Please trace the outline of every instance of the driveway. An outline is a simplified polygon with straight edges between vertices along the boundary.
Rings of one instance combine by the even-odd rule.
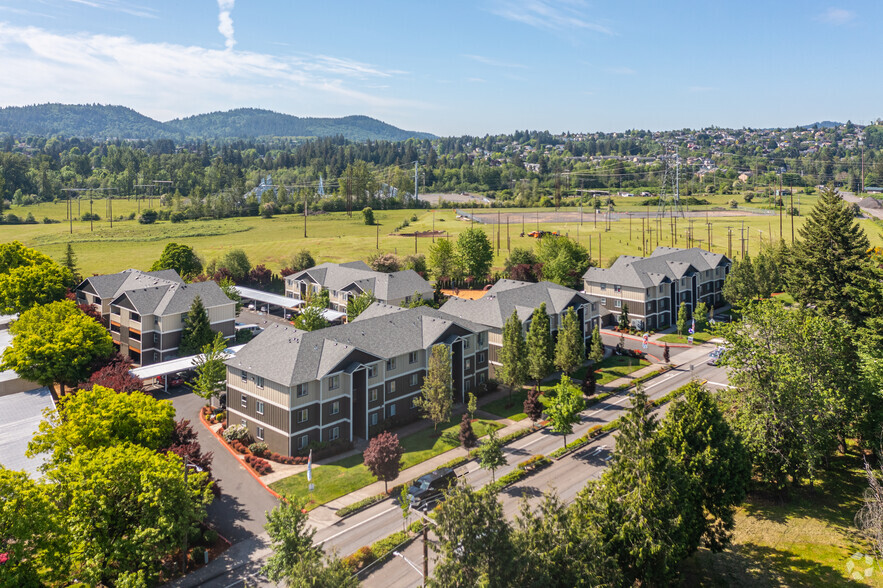
[[[199,411],[205,401],[182,386],[170,390],[168,397],[160,391],[155,396],[160,399],[167,398],[171,399],[176,411],[176,419],[189,419],[197,435],[203,451],[213,453],[212,471],[221,488],[221,497],[213,502],[208,509],[208,519],[215,529],[233,543],[237,543],[263,533],[266,520],[265,512],[273,509],[279,501],[253,478],[245,468],[200,422]]]

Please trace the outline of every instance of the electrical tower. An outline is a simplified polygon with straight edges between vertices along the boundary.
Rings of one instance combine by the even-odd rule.
[[[680,159],[676,145],[667,142],[662,146],[664,147],[663,160],[663,177],[660,190],[658,209],[658,217],[661,218],[665,216],[667,207],[672,217],[677,216],[685,217],[680,201],[679,185],[680,167]]]

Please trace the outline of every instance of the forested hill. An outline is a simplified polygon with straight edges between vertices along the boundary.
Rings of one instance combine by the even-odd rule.
[[[157,121],[126,107],[94,104],[87,105],[43,104],[30,106],[0,108],[0,132],[20,137],[58,135],[97,138],[148,139],[224,138],[336,136],[341,135],[352,141],[377,140],[401,141],[410,138],[434,138],[432,134],[406,131],[367,116],[351,116],[340,118],[304,118],[258,109],[242,109],[198,115],[166,122]]]

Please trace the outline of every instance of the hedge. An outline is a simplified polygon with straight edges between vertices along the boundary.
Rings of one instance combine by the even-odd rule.
[[[390,496],[383,494],[379,494],[377,495],[373,495],[349,505],[344,506],[336,511],[335,515],[342,518],[360,511],[386,499]]]
[[[409,531],[398,531],[377,541],[369,546],[364,546],[351,555],[346,557],[342,558],[343,563],[349,567],[354,573],[375,562],[385,557],[395,549],[404,543],[410,540],[416,535],[412,536]]]

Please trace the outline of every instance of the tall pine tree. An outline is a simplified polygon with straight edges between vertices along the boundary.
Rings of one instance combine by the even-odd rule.
[[[539,384],[553,369],[553,348],[550,331],[550,323],[545,303],[541,303],[539,307],[534,311],[527,339],[527,346],[530,351],[528,358],[528,375]]]
[[[855,219],[851,209],[833,188],[829,187],[820,193],[818,202],[799,231],[801,239],[793,249],[793,266],[789,281],[789,290],[801,303],[815,304],[820,312],[829,316],[839,316],[845,318],[855,325],[861,324],[861,310],[860,301],[850,294],[849,286],[856,275],[864,271],[869,249],[868,238]]]
[[[202,348],[212,342],[215,336],[211,328],[207,312],[200,297],[196,296],[193,301],[189,310],[183,322],[183,327],[181,341],[179,345],[178,356],[184,356],[193,355],[201,352]]]

